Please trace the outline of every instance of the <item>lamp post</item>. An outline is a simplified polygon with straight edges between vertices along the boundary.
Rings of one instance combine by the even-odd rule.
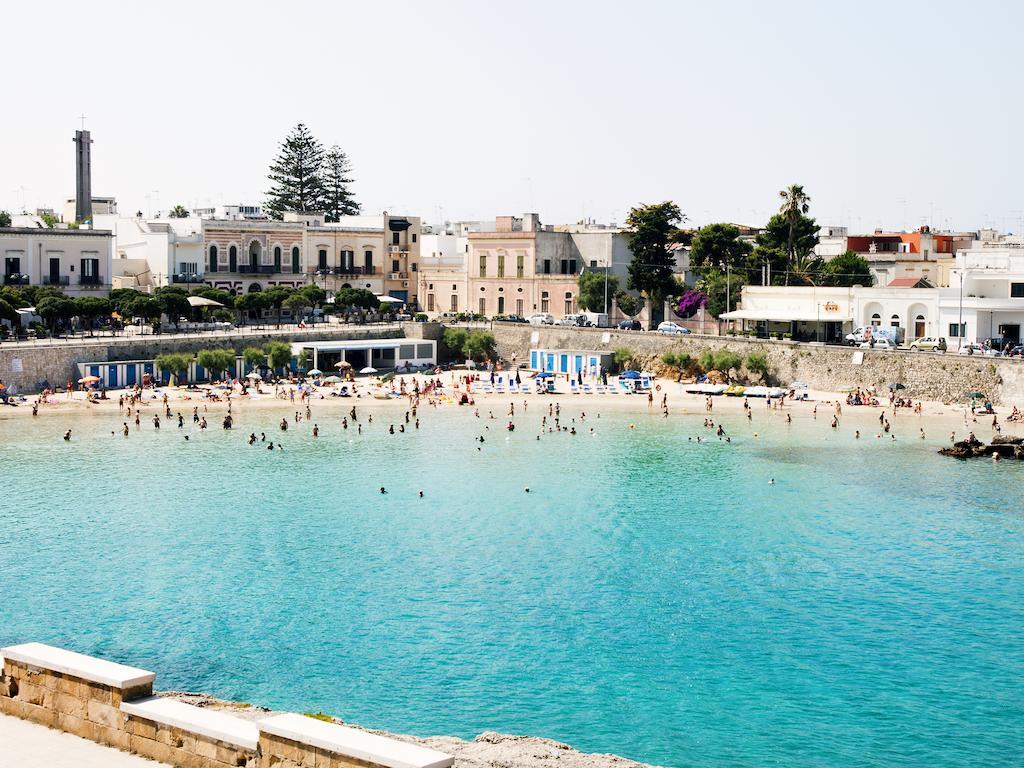
[[[961,264],[961,268],[959,272],[959,308],[957,334],[958,342],[958,351],[962,348],[963,332],[962,312],[963,308],[963,268]]]

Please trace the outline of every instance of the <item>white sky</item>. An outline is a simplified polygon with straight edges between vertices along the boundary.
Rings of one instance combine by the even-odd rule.
[[[268,163],[290,126],[305,121],[326,146],[336,142],[351,156],[357,197],[367,213],[387,210],[421,215],[425,220],[483,218],[535,209],[547,224],[575,221],[585,216],[619,223],[633,204],[673,198],[697,225],[715,219],[761,224],[777,206],[777,190],[792,182],[805,184],[817,221],[863,229],[920,225],[1024,229],[1024,205],[1017,191],[1021,170],[1020,35],[1024,4],[1013,2],[843,2],[582,1],[452,2],[137,2],[8,3],[2,11],[3,118],[0,122],[0,208],[59,207],[74,192],[73,135],[82,112],[93,135],[93,194],[117,196],[122,213],[207,204],[263,201]]]

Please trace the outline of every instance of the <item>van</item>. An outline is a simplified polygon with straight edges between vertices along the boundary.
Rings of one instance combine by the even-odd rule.
[[[610,327],[609,318],[607,313],[586,312],[584,314],[588,321],[588,325],[592,327],[605,328]]]
[[[845,336],[845,340],[849,345],[858,346],[862,343],[871,339],[886,338],[893,347],[898,346],[903,342],[905,332],[903,328],[899,327],[886,327],[869,325],[856,328],[853,332]]]
[[[566,314],[557,321],[556,325],[568,326],[585,327],[590,325],[590,321],[585,314]]]

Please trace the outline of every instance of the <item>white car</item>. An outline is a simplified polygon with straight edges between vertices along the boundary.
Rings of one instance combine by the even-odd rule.
[[[550,313],[538,313],[529,316],[527,320],[529,324],[538,325],[554,325],[555,319]]]
[[[862,341],[859,346],[862,349],[889,350],[896,349],[895,345],[890,342],[890,340],[884,337],[879,337],[871,341]]]
[[[670,321],[664,321],[657,326],[657,332],[665,334],[689,334],[690,330]]]
[[[994,357],[999,357],[1003,356],[1002,351],[991,348],[987,349],[981,344],[976,342],[971,342],[963,345],[958,351],[958,355],[974,355]]]

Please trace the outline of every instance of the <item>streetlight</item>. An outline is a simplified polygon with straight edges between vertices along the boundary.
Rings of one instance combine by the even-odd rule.
[[[958,342],[958,351],[962,348],[963,330],[962,314],[963,306],[963,267],[962,264],[959,273],[959,308],[957,334]]]

